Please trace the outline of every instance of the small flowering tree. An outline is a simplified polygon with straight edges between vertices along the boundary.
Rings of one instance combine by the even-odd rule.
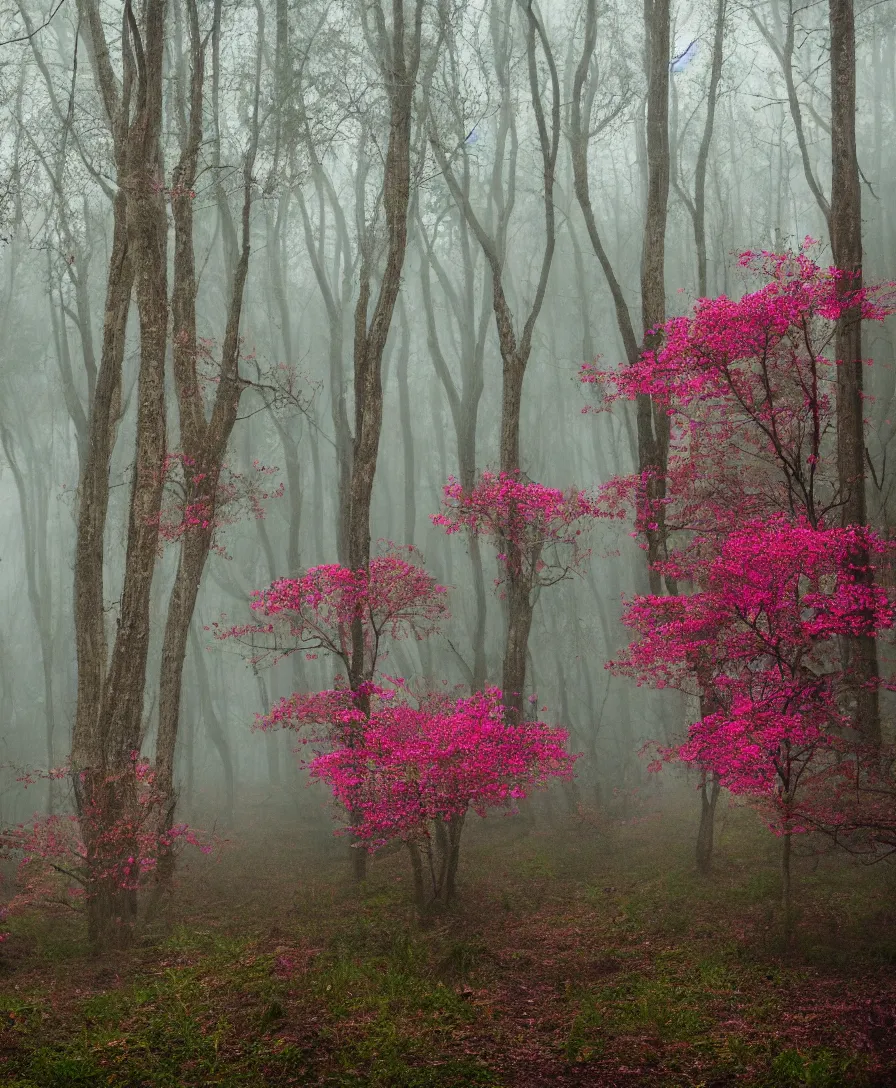
[[[256,717],[259,728],[287,728],[320,727],[331,742],[352,749],[363,742],[365,723],[370,718],[374,676],[384,651],[384,639],[425,638],[437,630],[440,620],[448,614],[445,588],[423,569],[417,549],[385,542],[366,568],[355,571],[337,564],[320,565],[297,577],[281,579],[252,596],[251,607],[264,621],[214,629],[218,639],[236,639],[250,647],[250,662],[255,668],[263,663],[272,664],[293,653],[302,652],[311,660],[320,650],[335,655],[345,669],[328,692],[296,693],[280,701],[267,715]],[[354,853],[355,876],[362,880],[365,870],[365,853],[359,849]],[[350,823],[355,827],[361,816],[350,808]]]
[[[485,471],[469,493],[452,477],[444,486],[442,511],[430,518],[450,534],[465,529],[488,538],[498,550],[497,558],[505,573],[495,584],[506,586],[508,625],[502,680],[504,705],[512,719],[521,720],[528,644],[534,605],[534,590],[552,585],[581,569],[591,554],[583,544],[590,519],[602,514],[594,500],[582,490],[558,490],[525,479],[520,472],[495,474]]]
[[[575,758],[565,752],[566,732],[539,722],[511,723],[506,719],[499,689],[492,689],[453,701],[444,697],[429,697],[415,707],[396,693],[377,688],[375,708],[364,722],[360,741],[352,747],[342,744],[316,756],[309,764],[311,776],[326,783],[342,806],[358,815],[351,832],[370,852],[396,839],[405,843],[411,856],[418,907],[422,915],[434,904],[448,905],[454,896],[461,834],[465,817],[470,808],[482,817],[494,807],[506,806],[554,778],[571,778]],[[334,717],[360,716],[358,709],[343,708]]]
[[[361,572],[334,564],[313,568],[298,578],[282,579],[253,595],[252,607],[266,622],[240,625],[216,632],[218,638],[248,641],[254,665],[299,651],[312,658],[321,649],[340,660],[345,670],[331,690],[289,695],[256,720],[256,729],[291,728],[302,734],[302,744],[318,742],[326,746],[307,763],[313,779],[326,783],[348,816],[348,828],[360,859],[394,839],[406,843],[412,860],[417,901],[422,915],[434,903],[448,904],[454,893],[462,827],[469,808],[484,816],[488,809],[511,802],[554,777],[570,777],[574,760],[564,752],[567,734],[538,722],[516,725],[507,721],[497,688],[454,701],[445,693],[428,692],[416,699],[404,679],[388,690],[374,677],[385,638],[428,637],[447,613],[444,589],[421,566],[409,561],[420,553],[390,545]],[[360,625],[362,638],[355,638],[354,626]],[[354,647],[364,646],[360,660]]]
[[[841,667],[838,640],[863,633],[872,637],[892,625],[896,610],[883,589],[865,584],[850,560],[858,548],[876,556],[892,548],[865,528],[816,530],[804,521],[792,526],[782,516],[772,521],[748,524],[726,535],[716,555],[700,573],[701,590],[687,597],[635,597],[622,620],[642,635],[610,668],[657,687],[672,687],[700,697],[702,717],[690,726],[687,741],[664,755],[709,768],[729,791],[756,799],[770,813],[772,830],[783,836],[782,867],[785,919],[790,919],[790,846],[792,834],[808,829],[807,814],[829,805],[830,793],[815,791],[852,732],[843,704],[856,679]],[[679,562],[676,573],[688,573]]]
[[[268,621],[239,625],[215,632],[217,638],[237,638],[251,647],[250,664],[275,663],[291,653],[302,652],[311,657],[322,650],[335,656],[344,667],[349,689],[356,692],[362,683],[371,681],[383,652],[383,638],[427,637],[435,632],[448,611],[445,603],[446,589],[422,568],[420,553],[412,547],[399,547],[389,542],[371,560],[368,569],[353,571],[336,563],[310,568],[299,577],[279,579],[267,589],[254,592],[250,607]],[[353,628],[360,625],[363,653],[357,658],[353,651]]]
[[[644,353],[635,365],[609,373],[592,366],[583,367],[583,381],[597,383],[608,392],[603,404],[648,393],[672,418],[672,441],[664,489],[657,489],[650,478],[635,475],[610,481],[600,497],[615,507],[626,499],[635,507],[635,529],[639,535],[656,526],[662,504],[667,535],[681,529],[697,533],[702,546],[712,548],[727,532],[749,520],[783,513],[819,529],[830,524],[844,504],[843,484],[837,470],[835,400],[837,361],[826,354],[834,342],[838,319],[857,308],[863,320],[882,320],[894,311],[894,284],[886,283],[843,295],[841,270],[820,267],[805,251],[816,243],[808,237],[799,253],[744,252],[739,264],[767,282],[735,301],[723,296],[698,301],[691,315],[675,318],[664,324],[662,347]],[[880,741],[880,727],[872,637],[861,635],[845,639],[856,648],[867,682],[859,691],[855,715],[869,739]],[[854,566],[866,569],[865,555],[855,555]]]
[[[48,815],[0,831],[0,858],[18,860],[17,891],[0,910],[0,920],[35,908],[54,909],[60,907],[79,912],[89,906],[94,897],[117,905],[124,916],[107,920],[119,926],[133,926],[137,916],[137,894],[162,861],[186,843],[209,853],[212,845],[201,841],[196,830],[178,823],[159,831],[158,813],[166,798],[156,784],[156,775],[149,761],[133,750],[125,772],[107,776],[79,814]],[[38,778],[65,779],[72,774],[70,766],[21,774],[18,779],[27,786]],[[109,821],[110,797],[116,798],[116,819]],[[87,910],[89,928],[98,924],[93,911]],[[92,932],[87,935],[93,940],[99,935]],[[0,933],[0,942],[9,935]]]

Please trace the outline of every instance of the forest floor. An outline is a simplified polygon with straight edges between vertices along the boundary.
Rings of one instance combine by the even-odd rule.
[[[777,842],[747,808],[725,812],[713,877],[701,880],[693,868],[694,799],[685,810],[610,824],[564,816],[549,831],[543,819],[472,819],[461,857],[460,900],[455,911],[421,930],[410,908],[410,876],[403,853],[373,860],[366,887],[350,886],[344,847],[323,852],[296,836],[296,816],[246,830],[215,857],[186,856],[168,927],[130,953],[96,961],[87,956],[78,928],[35,916],[17,919],[0,955],[0,1084],[14,1088],[181,1088],[331,1085],[335,1088],[525,1088],[529,1086],[823,1088],[896,1085],[896,876],[887,866],[859,867],[829,855],[797,860],[797,940],[784,952],[778,903]]]

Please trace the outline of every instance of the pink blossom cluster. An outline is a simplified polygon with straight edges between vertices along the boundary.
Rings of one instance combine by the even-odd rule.
[[[84,896],[89,868],[92,883],[110,882],[121,889],[136,890],[146,876],[154,870],[161,854],[179,842],[196,846],[204,853],[211,852],[211,844],[202,842],[196,831],[183,822],[162,833],[157,818],[163,799],[155,785],[155,774],[148,760],[134,750],[125,772],[104,776],[81,814],[49,815],[0,831],[0,857],[18,858],[18,892],[0,911],[0,919],[42,903],[58,903],[76,908]],[[122,816],[110,824],[103,816],[109,796],[114,795],[122,802]],[[55,779],[71,773],[70,768],[56,768],[42,776]],[[87,780],[82,772],[81,783]]]
[[[443,489],[442,512],[431,516],[431,521],[450,534],[465,529],[490,538],[499,549],[498,560],[534,582],[548,584],[581,566],[590,555],[590,550],[582,548],[582,539],[591,518],[607,515],[585,491],[572,488],[565,491],[525,480],[521,473],[492,473],[484,470],[471,492],[467,493],[455,478],[451,477]]]
[[[599,501],[603,509],[634,508],[635,536],[657,526],[661,505],[666,529],[717,534],[736,524],[783,510],[801,512],[817,527],[841,500],[834,456],[836,360],[829,356],[838,317],[853,306],[860,306],[863,318],[881,320],[894,311],[894,284],[868,287],[843,296],[839,286],[844,276],[836,269],[822,269],[805,254],[742,253],[741,264],[769,281],[736,301],[725,297],[699,300],[692,314],[672,319],[662,327],[662,346],[644,353],[633,366],[606,372],[591,364],[582,368],[583,381],[597,383],[606,391],[602,408],[620,399],[647,395],[671,416],[671,439],[663,489],[655,487],[656,469],[611,481],[599,490]]]
[[[764,800],[777,812],[775,830],[801,831],[814,822],[837,823],[833,797],[845,795],[832,784],[858,748],[849,709],[856,684],[842,658],[843,639],[878,636],[894,624],[892,596],[867,574],[891,561],[893,547],[866,528],[830,528],[842,502],[836,459],[835,361],[827,356],[840,315],[859,307],[863,318],[881,320],[895,309],[893,284],[844,292],[842,272],[822,269],[803,251],[796,254],[744,253],[740,263],[768,281],[740,299],[701,299],[692,314],[663,325],[661,346],[629,368],[611,373],[585,368],[584,379],[607,386],[607,401],[646,394],[672,417],[668,467],[661,481],[657,469],[608,482],[598,497],[604,508],[635,507],[635,536],[664,522],[668,557],[656,565],[670,581],[694,588],[690,596],[639,596],[629,604],[623,621],[641,635],[609,668],[656,687],[674,687],[700,699],[701,711],[684,744],[662,751],[662,762],[675,757],[715,772],[730,790]]]
[[[368,696],[373,707],[394,697],[395,692],[371,683],[361,684],[354,692],[345,686],[314,692],[295,692],[281,699],[265,715],[257,714],[254,729],[265,731],[276,728],[287,728],[303,731],[302,743],[324,739],[330,741],[337,739],[345,742],[366,725],[367,715],[359,706],[359,696]],[[315,727],[322,727],[321,731],[315,733]],[[344,678],[338,677],[340,681],[344,684]]]
[[[285,492],[283,483],[273,487],[269,481],[280,469],[253,461],[252,474],[238,472],[225,465],[219,470],[203,471],[193,458],[179,452],[171,452],[166,455],[163,468],[165,484],[162,509],[154,521],[159,525],[160,547],[177,542],[190,532],[211,530],[215,532],[248,516],[260,521],[267,515],[263,503],[272,498],[281,498]],[[213,541],[212,549],[226,557],[223,546]]]
[[[356,816],[350,831],[372,850],[393,839],[412,839],[429,836],[431,824],[463,815],[470,807],[482,817],[491,809],[525,797],[530,789],[542,787],[552,778],[571,778],[575,759],[565,751],[567,732],[535,721],[513,725],[505,721],[500,690],[492,689],[453,701],[440,698],[415,708],[404,701],[385,702],[372,712],[354,746],[341,745],[310,760],[310,774],[330,787],[337,800]]]
[[[272,622],[238,625],[214,632],[217,639],[238,638],[254,644],[252,662],[256,665],[267,657],[279,658],[298,649],[308,651],[323,650],[339,657],[347,666],[352,650],[352,625],[357,619],[362,623],[368,670],[371,674],[384,636],[397,640],[412,634],[420,640],[432,634],[449,612],[445,600],[447,592],[419,563],[417,549],[387,543],[381,555],[373,557],[367,569],[355,571],[335,563],[314,567],[298,577],[280,579],[265,590],[254,592],[250,607]],[[259,650],[258,640],[272,635]]]
[[[768,359],[774,369],[807,368],[808,355],[825,365],[830,363],[822,354],[831,341],[836,321],[844,312],[860,305],[863,319],[883,321],[893,310],[895,284],[864,287],[843,297],[837,286],[845,274],[834,268],[823,269],[805,254],[779,254],[742,252],[739,263],[769,279],[762,287],[735,301],[724,295],[698,300],[692,314],[674,318],[662,325],[662,346],[655,351],[645,351],[635,365],[609,373],[589,364],[582,366],[582,380],[591,383],[609,383],[608,400],[648,393],[664,405],[682,405],[739,391],[750,404],[762,396],[753,379],[756,361]]]
[[[794,525],[781,518],[747,524],[725,536],[716,556],[698,573],[700,589],[689,596],[637,596],[626,610],[622,621],[642,635],[621,658],[608,663],[608,668],[660,688],[669,686],[704,699],[704,716],[690,727],[688,740],[675,752],[680,759],[712,769],[733,793],[770,794],[786,785],[788,794],[819,749],[829,745],[849,727],[841,706],[846,680],[840,662],[838,639],[844,635],[874,635],[892,627],[896,610],[885,589],[860,582],[852,557],[862,550],[873,557],[893,550],[867,528],[815,530],[803,520]]]

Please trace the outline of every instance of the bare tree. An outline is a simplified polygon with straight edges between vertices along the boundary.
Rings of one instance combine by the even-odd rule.
[[[676,193],[685,205],[692,220],[697,264],[697,297],[704,298],[708,295],[707,268],[706,214],[706,186],[709,158],[714,133],[715,117],[722,71],[726,16],[728,0],[716,0],[710,75],[706,93],[706,114],[695,166],[692,198],[685,187],[681,172],[680,145],[672,156],[672,180]],[[677,102],[673,82],[673,103]],[[673,134],[677,137],[676,126],[673,124]]]
[[[862,287],[862,246],[861,193],[855,129],[856,93],[855,29],[853,0],[829,0],[831,43],[831,108],[832,188],[828,223],[835,266],[845,274],[837,283],[838,297],[849,302]],[[867,524],[865,477],[866,454],[863,413],[863,376],[861,304],[849,305],[837,323],[835,343],[837,363],[837,441],[839,486],[843,504],[841,513],[843,526]],[[877,643],[873,635],[861,634],[845,642],[846,658],[856,678],[856,721],[863,734],[875,745],[882,741],[879,703]],[[873,571],[868,569],[868,553],[859,552],[852,559],[860,580],[873,585]]]
[[[457,216],[456,249],[444,254],[437,243],[441,228],[455,205],[450,201],[435,214],[432,224],[417,206],[417,240],[422,243],[420,284],[429,355],[447,398],[456,437],[459,480],[466,493],[473,489],[477,467],[477,432],[479,408],[484,388],[484,360],[489,319],[492,309],[488,276],[481,271],[482,250],[471,235],[468,217],[461,211]],[[468,533],[467,539],[473,576],[474,614],[470,635],[472,667],[460,656],[471,690],[481,690],[486,682],[485,638],[487,603],[480,542],[475,533]],[[433,274],[440,291],[460,372],[460,382],[455,379],[448,361],[433,296]],[[448,101],[461,103],[461,76],[455,40],[448,38],[445,53],[448,76],[455,93]],[[461,157],[459,187],[466,202],[471,197],[472,173],[469,155]],[[501,190],[493,184],[488,188],[486,218],[493,222]],[[459,144],[465,139],[467,118],[459,110],[452,119],[455,136]],[[451,274],[451,266],[459,263],[460,283]]]
[[[196,0],[185,0],[189,32],[190,104],[180,100],[177,111],[184,120],[180,158],[174,169],[171,190],[175,243],[172,302],[173,366],[179,421],[180,451],[184,459],[184,510],[201,509],[201,519],[181,536],[177,569],[167,609],[159,679],[159,712],[156,745],[156,783],[165,800],[161,831],[171,830],[177,798],[174,783],[175,752],[179,725],[183,669],[189,633],[204,570],[215,531],[221,472],[243,392],[248,382],[239,375],[240,324],[250,253],[250,222],[254,165],[258,142],[264,8],[256,4],[257,34],[251,120],[242,173],[242,202],[239,232],[234,222],[218,175],[217,197],[230,293],[213,399],[209,409],[205,404],[196,316],[197,280],[195,267],[193,198],[203,134],[204,49]],[[221,30],[222,0],[215,0],[211,35],[216,64]],[[171,878],[173,855],[166,851],[158,872],[163,882]]]
[[[96,0],[80,0],[79,6],[92,65],[114,139],[118,187],[114,203],[114,231],[108,279],[103,347],[94,400],[90,407],[87,451],[80,486],[75,572],[75,622],[78,665],[78,696],[70,764],[86,850],[88,938],[95,947],[127,942],[136,918],[136,892],[121,888],[115,872],[119,853],[130,844],[115,840],[115,858],[108,857],[109,828],[137,820],[130,752],[140,749],[150,621],[150,593],[156,562],[166,447],[165,404],[165,362],[168,326],[167,273],[167,228],[160,143],[166,0],[147,0],[142,29],[128,0],[124,3],[122,29],[122,83],[115,78]],[[126,557],[117,629],[110,655],[104,629],[103,545],[109,492],[109,465],[121,404],[121,373],[125,331],[132,284],[135,290],[139,319],[140,345],[135,454],[129,509]]]
[[[830,204],[823,192],[812,165],[802,106],[798,93],[794,65],[794,56],[796,44],[796,16],[799,9],[794,8],[794,0],[784,0],[784,12],[782,16],[779,0],[773,0],[771,11],[774,30],[761,18],[755,6],[751,5],[747,8],[748,14],[773,52],[780,65],[785,84],[788,105],[796,136],[806,182],[825,220],[830,217]]]
[[[529,309],[519,334],[508,299],[506,279],[507,231],[513,208],[512,195],[496,201],[496,223],[489,232],[458,181],[447,151],[433,127],[430,144],[453,197],[483,249],[492,280],[492,301],[502,362],[502,398],[500,444],[500,470],[506,473],[518,473],[521,467],[520,432],[523,387],[536,322],[544,304],[556,242],[554,190],[561,124],[559,80],[553,54],[542,22],[531,0],[505,0],[504,4],[491,6],[490,25],[496,76],[500,94],[498,143],[492,185],[502,187],[504,169],[516,170],[517,135],[511,86],[513,9],[520,9],[525,21],[526,55],[530,99],[535,121],[542,168],[542,197],[545,231],[538,276]],[[534,606],[533,585],[525,573],[518,541],[507,540],[501,543],[507,555],[507,631],[502,678],[505,706],[509,714],[521,719],[528,643]],[[539,50],[544,60],[551,89],[549,115],[544,109],[538,61]],[[508,165],[503,159],[509,141]]]
[[[583,49],[574,79],[570,118],[570,134],[575,192],[582,211],[590,241],[603,270],[613,298],[618,327],[629,365],[635,362],[642,351],[658,348],[660,336],[652,331],[665,321],[665,242],[670,172],[668,117],[670,49],[670,17],[668,0],[644,0],[646,99],[646,150],[647,182],[641,265],[641,302],[643,338],[639,341],[631,315],[598,229],[591,200],[588,163],[596,85],[594,57],[598,29],[596,0],[585,0]],[[641,393],[636,399],[638,470],[646,479],[646,499],[657,512],[656,527],[646,530],[648,574],[652,593],[660,593],[663,581],[655,565],[666,555],[666,535],[664,515],[665,477],[669,439],[669,420],[664,411],[655,409],[649,396]],[[612,108],[596,124],[597,133],[619,112]],[[666,589],[674,595],[675,585],[667,578]]]

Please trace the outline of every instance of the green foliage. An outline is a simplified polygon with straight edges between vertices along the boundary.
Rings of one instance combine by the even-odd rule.
[[[838,867],[801,874],[806,916],[798,945],[787,959],[776,956],[764,912],[777,906],[774,876],[761,878],[763,838],[747,825],[737,833],[737,862],[720,853],[710,881],[695,875],[690,845],[680,828],[643,824],[618,830],[619,854],[610,858],[603,843],[558,834],[548,849],[543,834],[494,844],[502,826],[471,836],[461,908],[429,928],[418,928],[410,914],[402,858],[378,859],[371,877],[361,889],[335,878],[268,892],[271,901],[295,905],[276,914],[276,934],[247,932],[244,913],[229,920],[219,906],[203,915],[231,931],[196,922],[175,927],[163,942],[107,967],[78,956],[76,943],[57,961],[36,954],[17,991],[0,983],[0,1082],[13,1088],[206,1088],[274,1088],[317,1083],[346,1088],[504,1088],[532,1067],[534,1084],[579,1077],[596,1084],[620,1067],[642,1070],[644,1088],[739,1085],[749,1088],[861,1088],[883,1084],[871,1053],[859,1060],[853,1051],[855,1012],[868,989],[861,971],[880,972],[887,957],[886,927],[875,922],[892,895],[879,871]],[[496,851],[506,858],[506,869],[495,872]],[[537,876],[548,858],[555,876]]]
[[[857,1057],[834,1053],[828,1049],[822,1048],[806,1053],[792,1049],[784,1050],[773,1059],[767,1081],[769,1088],[843,1088],[855,1088],[860,1082],[861,1074],[860,1061]]]

